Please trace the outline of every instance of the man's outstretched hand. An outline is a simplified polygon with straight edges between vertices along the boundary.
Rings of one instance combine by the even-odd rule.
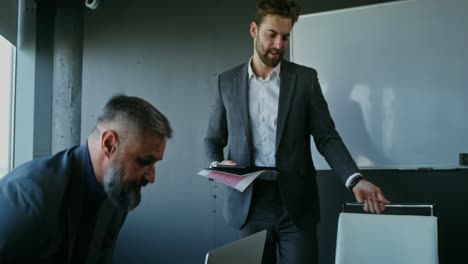
[[[372,183],[366,180],[362,179],[356,184],[352,190],[355,196],[357,201],[364,204],[364,209],[366,212],[377,213],[379,214],[385,210],[385,205],[390,203],[385,197],[382,192],[381,189]]]

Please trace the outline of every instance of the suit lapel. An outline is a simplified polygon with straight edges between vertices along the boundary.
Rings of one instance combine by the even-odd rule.
[[[75,162],[74,169],[70,181],[70,189],[69,196],[70,205],[67,210],[68,222],[68,247],[69,259],[71,260],[77,236],[77,229],[79,225],[82,212],[83,203],[84,185],[84,179],[83,175],[85,172],[85,159],[84,154],[85,147],[81,146],[74,154]]]
[[[287,118],[290,107],[293,94],[294,93],[295,85],[296,74],[290,71],[289,62],[283,60],[281,65],[280,78],[280,90],[278,106],[277,128],[276,133],[276,150],[278,150],[279,144],[281,142],[281,138],[283,134],[284,128]]]
[[[242,67],[240,71],[237,72],[235,80],[235,84],[236,90],[238,94],[233,98],[235,98],[239,101],[237,102],[240,107],[240,113],[242,122],[247,133],[248,129],[248,92],[247,67]]]
[[[97,214],[96,222],[94,228],[93,234],[88,250],[88,255],[85,263],[96,263],[102,250],[103,244],[104,239],[108,231],[109,224],[111,221],[113,213],[116,209],[112,201],[108,198],[102,202]]]
[[[73,197],[72,199],[70,208],[68,210],[68,250],[69,258],[71,259],[73,255],[73,252],[75,244],[77,232],[77,228],[80,221],[81,215],[82,206],[81,201],[78,197]],[[76,189],[78,188],[73,188]]]
[[[237,96],[233,96],[239,101],[237,103],[239,106],[242,123],[244,132],[248,142],[249,149],[246,153],[251,153],[250,151],[252,142],[251,139],[250,126],[249,119],[248,84],[248,62],[236,73],[235,82],[235,87],[237,92]]]

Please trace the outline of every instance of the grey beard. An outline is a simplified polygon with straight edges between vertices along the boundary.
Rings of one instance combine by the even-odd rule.
[[[128,211],[132,210],[137,207],[140,202],[141,198],[141,194],[137,186],[124,182],[123,179],[125,174],[124,171],[125,171],[123,166],[119,166],[115,164],[117,162],[112,162],[108,169],[106,174],[104,177],[104,190],[113,203],[118,207],[124,210]]]

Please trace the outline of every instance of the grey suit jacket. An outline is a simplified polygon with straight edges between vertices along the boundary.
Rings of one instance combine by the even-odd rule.
[[[336,130],[318,81],[317,72],[313,69],[282,60],[281,64],[280,81],[280,89],[276,137],[276,163],[279,173],[279,187],[286,206],[294,223],[300,227],[315,225],[319,220],[319,204],[316,180],[316,173],[312,159],[310,147],[310,135],[312,135],[318,150],[324,156],[336,175],[340,176],[344,183],[350,175],[359,171],[341,138]],[[206,156],[209,161],[221,161],[225,159],[223,149],[227,146],[227,159],[235,161],[242,165],[253,165],[252,140],[248,111],[248,63],[238,66],[219,75],[217,81],[214,101],[204,142]],[[253,186],[251,186],[243,192],[228,188],[226,192],[224,211],[224,215],[228,223],[237,228],[242,227],[248,214]]]
[[[84,182],[86,146],[82,145],[59,153],[51,157],[43,158],[31,161],[17,168],[0,180],[0,263],[69,263],[74,251],[80,224],[80,218],[86,207],[83,196],[86,192]],[[109,200],[105,199],[99,209],[93,238],[90,242],[86,263],[110,263],[117,235],[126,217],[126,212],[118,209]]]

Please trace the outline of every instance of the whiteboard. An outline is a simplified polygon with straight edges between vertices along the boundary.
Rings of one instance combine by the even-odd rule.
[[[292,32],[290,47],[291,61],[314,68],[318,71],[320,83],[338,131],[360,168],[381,168],[458,167],[458,153],[468,151],[468,0],[409,0],[300,16]],[[326,162],[313,146],[313,157],[317,169],[330,169]]]

